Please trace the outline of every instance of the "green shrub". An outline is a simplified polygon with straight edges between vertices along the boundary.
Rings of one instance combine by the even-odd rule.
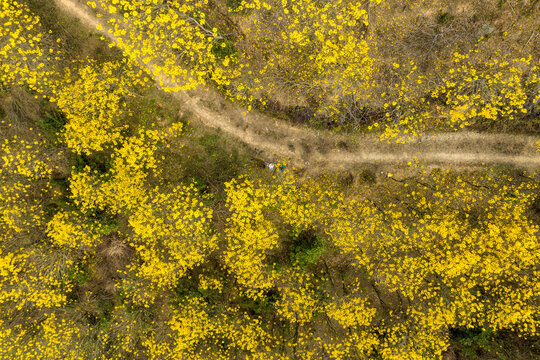
[[[276,289],[269,289],[264,292],[262,297],[256,300],[246,296],[239,297],[239,305],[240,309],[252,315],[264,316],[268,316],[275,311],[275,303],[278,299],[279,293]]]
[[[227,4],[230,9],[232,10],[236,10],[241,5],[242,1],[243,0],[227,0]]]
[[[217,58],[221,60],[228,56],[234,55],[237,51],[235,46],[234,46],[233,42],[227,39],[219,39],[212,47],[212,52]]]
[[[71,163],[77,173],[83,171],[86,166],[89,166],[92,170],[96,170],[98,173],[103,174],[107,173],[110,169],[112,165],[111,160],[109,155],[103,152],[101,153],[95,153],[90,155],[80,154],[72,154],[71,159]]]
[[[47,138],[54,143],[57,144],[60,142],[61,132],[63,130],[66,123],[66,118],[61,112],[57,111],[46,111],[44,117],[39,120],[39,125],[42,131]]]
[[[119,223],[117,219],[113,216],[102,210],[99,210],[92,214],[91,215],[92,220],[97,221],[101,226],[99,233],[102,235],[108,235],[114,232],[118,231]]]
[[[451,14],[447,12],[440,10],[437,15],[437,22],[440,24],[445,24],[453,20],[454,18],[455,17]]]
[[[537,196],[533,202],[532,206],[533,210],[534,211],[539,214],[540,214],[540,195],[538,196]]]
[[[291,263],[297,263],[300,267],[304,268],[314,264],[322,257],[326,250],[326,243],[323,238],[314,235],[312,231],[308,230],[302,231],[295,237],[293,247],[290,256]]]
[[[484,354],[491,351],[494,344],[494,332],[490,329],[483,329],[475,328],[473,329],[453,329],[451,332],[454,342],[459,353],[466,359],[477,359]]]

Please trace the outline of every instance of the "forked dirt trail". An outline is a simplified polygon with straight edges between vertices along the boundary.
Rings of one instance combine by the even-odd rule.
[[[498,163],[511,164],[532,170],[540,168],[540,152],[536,152],[536,142],[540,139],[531,136],[499,134],[483,134],[468,132],[433,134],[426,135],[414,143],[402,145],[379,142],[377,135],[348,136],[292,126],[284,122],[253,111],[244,116],[244,109],[223,98],[212,89],[191,92],[179,91],[173,93],[174,97],[182,103],[184,108],[193,114],[195,121],[207,126],[218,129],[260,151],[262,156],[267,159],[286,158],[293,166],[301,168],[309,164],[310,168],[324,167],[328,169],[343,170],[365,163],[390,164],[417,159],[422,162],[443,165],[447,167],[477,165],[481,163]],[[95,16],[76,0],[54,0],[58,7],[69,15],[78,19],[92,30],[98,32],[115,44],[119,41],[112,33],[108,32],[109,26]],[[165,74],[154,75],[155,82],[162,86],[176,86]],[[140,66],[144,67],[152,73],[152,62],[146,64],[137,60]],[[103,30],[97,30],[99,24]]]

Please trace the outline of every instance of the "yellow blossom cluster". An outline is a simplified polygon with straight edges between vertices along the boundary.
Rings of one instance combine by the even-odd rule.
[[[49,158],[39,149],[44,145],[41,140],[28,141],[15,136],[10,139],[5,139],[0,145],[0,158],[1,162],[0,179],[0,228],[2,232],[0,239],[8,240],[13,236],[35,226],[39,226],[42,221],[42,208],[40,199],[32,195],[36,192],[44,195],[50,191],[49,181],[52,170]]]
[[[31,246],[32,238],[46,236],[40,231],[46,225],[44,199],[54,198],[59,194],[51,186],[51,176],[53,169],[50,158],[43,150],[45,143],[40,139],[30,140],[15,137],[3,140],[0,148],[2,161],[0,176],[0,228],[2,232],[0,244],[0,290],[0,308],[6,317],[18,316],[21,311],[30,311],[65,305],[67,301],[67,294],[71,288],[70,281],[63,277],[73,264],[68,256],[58,257],[57,253],[42,245]],[[16,346],[21,329],[12,329],[13,338],[3,338],[2,341],[14,341],[2,348],[5,353],[23,351],[21,347]]]
[[[250,110],[254,100],[262,97],[263,91],[272,97],[284,90],[300,99],[315,99],[323,104],[320,108],[325,113],[337,112],[340,99],[347,96],[368,97],[372,81],[373,66],[369,53],[369,46],[364,35],[369,24],[368,7],[378,5],[381,1],[338,0],[319,6],[316,2],[305,0],[292,2],[284,1],[259,1],[243,0],[234,11],[230,11],[233,21],[225,21],[224,16],[206,1],[194,0],[177,2],[100,0],[88,1],[88,5],[98,11],[99,16],[105,15],[116,44],[130,59],[146,64],[151,63],[154,75],[166,74],[176,85],[160,84],[166,90],[189,89],[212,82],[228,96],[248,105]],[[236,24],[235,14],[247,9],[254,13],[248,29]],[[228,31],[231,35],[221,35]]]
[[[92,62],[81,67],[74,76],[69,67],[63,79],[56,84],[51,84],[53,95],[50,100],[56,102],[61,111],[66,115],[68,121],[63,131],[63,136],[67,145],[75,152],[81,154],[89,154],[96,151],[101,151],[107,146],[115,146],[122,138],[121,132],[125,130],[127,126],[120,123],[125,112],[125,99],[133,95],[132,89],[137,85],[144,85],[144,78],[140,71],[135,69],[131,62],[124,60],[117,62],[107,62],[99,65]]]
[[[224,261],[235,275],[239,283],[247,288],[250,296],[256,297],[260,296],[263,290],[269,288],[272,284],[272,274],[268,271],[264,262],[266,253],[278,245],[278,234],[272,222],[265,218],[264,208],[269,206],[271,200],[267,191],[263,188],[255,188],[253,182],[247,179],[234,179],[226,184],[227,202],[231,215],[227,220],[227,226],[224,234],[228,245],[224,255]]]
[[[189,297],[184,300],[173,312],[167,324],[168,334],[163,338],[158,340],[157,331],[153,331],[145,338],[144,345],[148,357],[158,359],[175,359],[179,358],[186,359],[228,359],[236,352],[240,351],[252,359],[284,359],[273,356],[269,347],[272,336],[263,328],[260,320],[250,318],[234,307],[219,309],[207,303],[202,297]]]
[[[80,327],[74,321],[63,318],[55,313],[51,313],[46,315],[42,321],[37,325],[35,330],[31,330],[21,325],[13,327],[0,320],[0,357],[8,359],[22,358],[27,359],[53,359],[80,360],[87,359],[90,354],[82,345],[81,341],[83,336]]]
[[[538,225],[532,224],[525,214],[539,185],[526,182],[516,186],[509,177],[496,182],[488,176],[477,176],[474,180],[451,175],[447,171],[426,176],[426,180],[399,184],[408,189],[401,205],[392,203],[374,207],[371,201],[360,203],[352,202],[340,209],[335,222],[327,231],[337,245],[354,259],[356,266],[364,269],[387,291],[394,291],[409,299],[410,305],[406,310],[407,318],[426,333],[444,333],[449,326],[475,326],[496,329],[508,328],[519,329],[532,334],[537,333],[537,321],[535,317],[539,310],[534,301],[534,278],[538,276],[535,265],[538,261]],[[434,349],[440,354],[446,347],[444,336],[438,336],[438,346],[433,338],[426,338],[422,351],[428,352]],[[517,281],[521,284],[519,290],[512,287]],[[414,341],[420,341],[421,337],[415,337]],[[420,352],[418,358],[426,355]]]
[[[280,297],[276,303],[276,313],[290,322],[293,323],[305,324],[311,320],[314,312],[319,310],[319,305],[314,291],[311,287],[312,278],[309,274],[295,266],[289,269],[284,269],[276,280],[277,286],[280,293]]]
[[[211,234],[210,226],[212,219],[212,211],[201,202],[196,195],[193,186],[187,187],[179,186],[166,193],[155,191],[151,192],[149,198],[138,206],[129,218],[129,223],[133,232],[129,242],[137,251],[142,263],[132,266],[129,270],[134,272],[136,276],[147,281],[150,285],[144,292],[158,292],[168,288],[173,288],[179,279],[185,275],[186,271],[202,263],[208,253],[214,250],[217,244],[217,238]]]
[[[534,300],[539,228],[528,219],[526,214],[538,190],[538,184],[532,181],[517,182],[510,176],[493,174],[456,175],[446,171],[437,171],[411,180],[390,179],[379,192],[380,199],[373,200],[360,194],[350,196],[348,200],[335,195],[338,191],[328,184],[318,188],[309,181],[301,183],[288,172],[272,184],[255,183],[244,179],[229,190],[229,196],[242,190],[243,203],[251,204],[258,199],[261,207],[250,214],[265,214],[269,220],[278,214],[285,223],[303,228],[322,227],[334,246],[342,251],[352,266],[370,278],[380,302],[387,307],[388,296],[398,296],[401,305],[392,307],[391,314],[383,323],[374,321],[379,310],[364,295],[333,296],[333,301],[324,305],[317,296],[316,283],[310,274],[295,265],[262,272],[266,256],[257,256],[257,264],[246,258],[255,275],[266,280],[264,289],[259,283],[241,282],[242,287],[252,287],[258,298],[265,298],[271,288],[275,287],[280,295],[274,305],[277,314],[292,324],[300,324],[307,329],[316,322],[317,314],[323,312],[343,328],[355,331],[332,338],[310,338],[305,332],[294,342],[305,358],[316,357],[322,351],[328,351],[330,357],[338,359],[353,351],[369,354],[376,348],[388,360],[406,357],[422,359],[431,354],[438,357],[448,348],[448,329],[454,327],[479,327],[495,329],[511,329],[527,334],[536,334],[538,325],[535,319],[539,310]],[[392,199],[392,194],[399,194],[400,198],[385,202],[385,197]],[[375,334],[386,334],[383,342]],[[362,288],[359,283],[354,286],[355,292]],[[271,195],[265,196],[256,190],[262,190]],[[239,199],[229,198],[230,202],[238,203]],[[253,252],[253,245],[245,247]],[[317,343],[320,350],[312,350]],[[515,288],[517,282],[524,287]]]
[[[31,13],[27,5],[22,2],[11,0],[5,0],[0,3],[0,81],[5,84],[26,84],[32,89],[42,93],[43,87],[52,76],[53,71],[50,65],[51,60],[55,57],[55,51],[52,46],[52,40],[42,30],[39,17]]]
[[[167,131],[161,133],[157,130],[142,130],[135,136],[123,138],[111,156],[111,168],[107,173],[101,174],[87,166],[80,172],[72,174],[70,180],[72,196],[75,202],[84,211],[98,209],[103,210],[107,207],[112,213],[117,213],[123,210],[132,211],[148,198],[146,191],[145,182],[149,171],[156,170],[157,160],[155,153],[160,143],[171,137],[177,136],[182,130],[181,123],[176,123]]]
[[[229,45],[225,37],[219,33],[217,28],[211,25],[207,18],[208,0],[194,0],[164,3],[160,1],[97,0],[88,2],[88,5],[108,15],[107,20],[111,27],[111,33],[118,39],[116,45],[131,59],[145,64],[152,63],[152,72],[158,77],[162,72],[178,85],[165,85],[165,89],[175,91],[182,89],[187,90],[210,81],[220,86],[227,86],[240,73],[231,64],[236,63],[235,55],[226,53],[225,49]],[[156,60],[156,53],[162,62]]]
[[[420,134],[431,129],[459,129],[482,122],[491,123],[504,119],[515,120],[528,115],[539,103],[539,65],[532,55],[517,57],[497,51],[490,58],[474,55],[482,52],[480,40],[471,45],[472,50],[456,52],[449,67],[443,58],[434,62],[432,71],[425,70],[417,59],[403,54],[397,59],[388,59],[381,44],[376,41],[377,26],[383,26],[389,20],[379,19],[389,9],[397,10],[398,6],[395,2],[344,0],[321,3],[310,0],[293,1],[273,0],[243,0],[230,7],[227,13],[206,1],[163,2],[159,1],[137,2],[102,0],[87,3],[105,15],[118,44],[126,55],[142,64],[151,63],[155,75],[166,74],[178,85],[160,84],[167,90],[191,89],[198,85],[214,85],[225,95],[242,103],[250,110],[255,104],[263,108],[270,101],[285,106],[306,106],[316,114],[308,121],[317,123],[320,116],[332,123],[362,130],[378,130],[382,140],[402,143],[414,140]],[[417,1],[411,7],[427,6],[424,1]],[[357,113],[369,113],[368,118]]]
[[[73,267],[73,261],[68,258],[62,258],[54,251],[43,248],[30,250],[18,249],[16,255],[9,253],[1,258],[10,260],[11,266],[4,268],[0,285],[2,292],[0,303],[3,313],[7,316],[12,316],[23,311],[37,310],[64,306],[68,303],[67,295],[72,288],[71,281],[65,278],[66,272]]]
[[[370,47],[365,37],[369,23],[368,12],[369,7],[381,2],[341,0],[320,4],[311,0],[291,1],[260,1],[243,0],[236,11],[252,8],[253,18],[245,32],[246,40],[239,43],[249,62],[248,73],[242,76],[243,84],[237,87],[239,95],[244,88],[254,88],[251,92],[260,97],[262,90],[273,99],[278,98],[283,92],[300,101],[309,99],[319,102],[319,110],[327,115],[337,112],[339,103],[344,97],[351,96],[362,98],[370,95],[369,90],[372,86],[373,63],[369,53]],[[238,100],[246,100],[245,94]]]
[[[308,179],[303,181],[299,181],[287,171],[287,176],[277,185],[268,190],[272,195],[275,205],[284,221],[293,226],[299,231],[312,227],[321,227],[328,218],[324,214],[332,212],[343,200],[344,194],[337,189],[336,184],[329,179],[322,176],[315,179]]]
[[[464,55],[455,52],[453,61],[455,66],[449,70],[447,75],[440,83],[431,95],[434,99],[441,98],[446,107],[438,110],[439,116],[446,118],[455,127],[463,128],[479,119],[496,121],[507,120],[514,120],[527,113],[529,104],[536,104],[540,99],[540,92],[532,93],[527,89],[537,89],[540,83],[540,62],[536,62],[530,57],[505,59],[501,56],[495,56],[490,60],[480,64],[473,60],[476,50]]]
[[[0,146],[2,165],[2,171],[8,171],[14,175],[21,176],[33,180],[37,180],[43,178],[47,178],[50,174],[52,170],[47,163],[47,158],[44,159],[40,152],[39,146],[43,146],[43,143],[38,140],[31,142],[19,138],[15,135],[12,139],[2,139],[4,140]]]
[[[84,250],[88,251],[98,245],[100,237],[99,226],[101,225],[92,223],[76,212],[60,211],[54,215],[47,225],[47,234],[54,245],[63,248],[68,249],[70,248]]]
[[[365,300],[360,297],[343,297],[332,303],[327,306],[326,312],[330,317],[338,322],[343,328],[365,326],[370,324],[376,312],[376,309],[369,307]]]

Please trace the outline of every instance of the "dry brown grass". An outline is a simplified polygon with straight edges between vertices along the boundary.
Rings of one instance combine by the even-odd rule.
[[[117,291],[117,283],[121,277],[121,272],[128,265],[134,254],[134,250],[124,243],[123,239],[117,235],[113,234],[103,238],[102,242],[96,249],[92,275],[84,288],[85,297],[94,297],[112,300]]]

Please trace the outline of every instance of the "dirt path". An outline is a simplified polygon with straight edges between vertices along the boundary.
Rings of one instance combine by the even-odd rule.
[[[245,110],[225,99],[211,89],[202,89],[195,91],[177,91],[172,94],[182,103],[184,108],[193,114],[194,121],[209,127],[216,128],[260,151],[262,157],[268,159],[285,158],[296,167],[323,168],[330,169],[350,169],[356,165],[368,163],[390,164],[417,159],[424,162],[449,166],[458,166],[477,165],[481,163],[498,163],[511,164],[532,170],[540,168],[540,152],[536,151],[537,137],[500,134],[483,134],[468,132],[429,134],[424,136],[414,143],[402,145],[382,143],[376,135],[348,136],[292,126],[284,122],[253,111],[244,116],[242,114]],[[58,7],[69,15],[78,19],[85,25],[108,38],[114,44],[119,40],[112,34],[108,32],[109,26],[91,13],[86,7],[75,0],[54,0]],[[176,85],[165,74],[158,74],[153,77],[157,84],[171,86]],[[152,73],[153,66],[151,62],[146,64],[134,59]],[[100,24],[103,30],[96,30]]]

